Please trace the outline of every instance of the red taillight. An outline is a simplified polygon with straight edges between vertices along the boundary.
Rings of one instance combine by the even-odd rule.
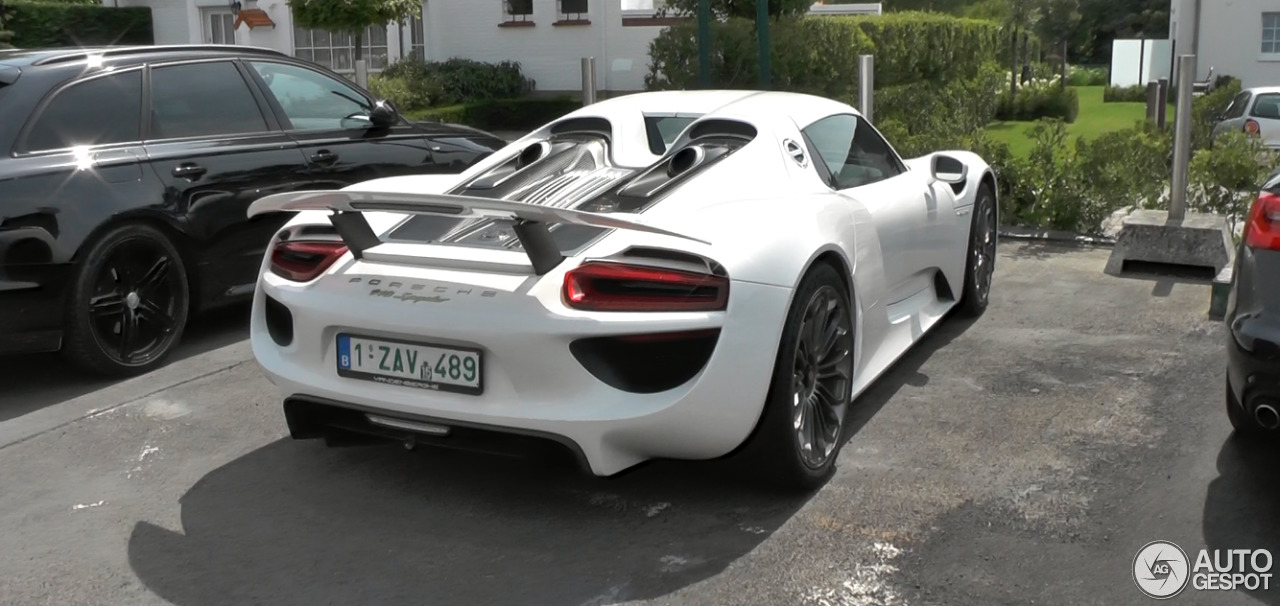
[[[1245,241],[1247,246],[1257,249],[1280,250],[1280,196],[1275,195],[1264,191],[1253,204],[1245,231]]]
[[[606,262],[589,262],[567,272],[564,279],[563,295],[567,305],[577,309],[596,311],[717,311],[726,309],[729,286],[728,278],[719,276],[659,268]]]
[[[343,242],[327,241],[286,241],[278,242],[272,251],[270,268],[272,272],[292,281],[307,282],[316,278],[348,251],[348,247]]]
[[[1250,119],[1245,122],[1244,129],[1245,132],[1250,135],[1256,135],[1260,134],[1261,129],[1259,123],[1254,120]]]

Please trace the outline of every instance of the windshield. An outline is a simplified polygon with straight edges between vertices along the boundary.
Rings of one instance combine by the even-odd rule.
[[[665,154],[670,145],[674,142],[690,123],[696,120],[699,116],[646,116],[645,123],[650,149],[656,155]]]

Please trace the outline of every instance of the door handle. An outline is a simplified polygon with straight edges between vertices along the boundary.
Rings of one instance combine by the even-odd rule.
[[[172,169],[172,174],[176,177],[194,179],[203,175],[208,171],[203,167],[193,163],[184,163]]]
[[[338,160],[338,156],[327,149],[322,149],[310,156],[310,160],[315,163],[322,164],[327,164],[335,162]]]

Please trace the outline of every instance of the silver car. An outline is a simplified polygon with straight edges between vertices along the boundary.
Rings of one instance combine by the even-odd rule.
[[[1211,135],[1211,142],[1224,133],[1233,131],[1242,132],[1258,136],[1271,148],[1280,150],[1280,87],[1258,87],[1245,90],[1235,97],[1215,126]]]

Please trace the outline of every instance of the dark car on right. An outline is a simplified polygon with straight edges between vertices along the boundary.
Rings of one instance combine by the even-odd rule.
[[[1280,419],[1280,168],[1266,182],[1251,208],[1237,254],[1231,287],[1224,319],[1228,329],[1227,414],[1237,434],[1246,437],[1279,437]]]

